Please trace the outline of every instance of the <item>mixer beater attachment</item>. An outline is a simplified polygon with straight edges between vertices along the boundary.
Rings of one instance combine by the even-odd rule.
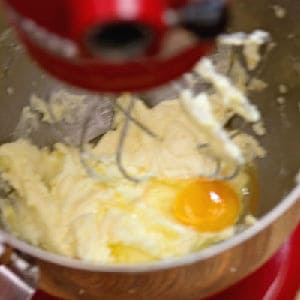
[[[220,72],[217,72],[210,59],[205,58],[201,60],[192,72],[184,75],[182,79],[173,82],[169,88],[173,90],[174,95],[171,99],[179,99],[184,112],[191,118],[195,118],[195,114],[198,110],[193,104],[200,95],[207,105],[201,106],[202,112],[198,117],[197,121],[201,123],[202,129],[211,130],[211,125],[210,120],[205,124],[208,115],[212,113],[209,104],[210,96],[218,91],[222,98],[223,104],[229,108],[229,113],[224,122],[218,130],[224,137],[219,142],[231,142],[242,130],[246,129],[247,122],[254,123],[259,121],[260,117],[259,113],[255,107],[249,103],[247,98],[243,93],[250,89],[251,83],[262,70],[270,49],[270,38],[268,34],[264,32],[255,32],[249,35],[239,34],[224,36],[220,37],[220,51],[217,55],[219,59],[216,63],[216,69],[219,65]],[[147,127],[141,122],[133,117],[132,113],[138,98],[143,98],[132,94],[128,107],[125,108],[117,101],[112,100],[116,109],[123,113],[125,117],[125,121],[119,137],[118,145],[116,151],[116,160],[119,170],[126,179],[135,182],[143,182],[156,174],[147,174],[141,177],[136,177],[128,173],[123,163],[123,154],[127,136],[130,129],[130,124],[136,126],[146,134],[154,139],[162,139],[157,134]],[[214,150],[209,143],[201,143],[195,146],[201,152],[205,151],[207,158],[213,160],[215,165],[213,172],[206,174],[200,172],[198,176],[207,178],[223,180],[230,180],[237,176],[242,166],[243,162],[236,158],[232,160],[234,166],[230,168],[232,170],[224,174],[222,157],[214,153]],[[88,162],[91,159],[95,161],[102,162],[100,158],[87,151],[84,144],[85,136],[89,121],[88,118],[82,131],[82,136],[80,146],[80,153],[81,161],[88,174],[99,179],[100,175],[92,168]],[[234,63],[240,62],[240,71],[244,71],[245,82],[242,91],[235,87],[228,78],[235,76]],[[243,123],[236,129],[232,128],[225,131],[225,127],[229,126],[238,114],[243,118]],[[245,55],[252,49],[252,54],[256,60],[251,62],[251,59]],[[227,64],[224,70],[225,60]],[[232,152],[228,154],[235,156]],[[235,148],[230,148],[233,152]]]

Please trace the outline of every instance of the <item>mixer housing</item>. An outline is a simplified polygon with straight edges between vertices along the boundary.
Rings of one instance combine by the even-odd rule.
[[[197,1],[183,0],[80,0],[53,0],[49,1],[29,0],[3,0],[9,18],[32,57],[47,71],[54,76],[75,86],[99,92],[112,92],[141,90],[161,85],[178,77],[190,69],[201,57],[210,51],[214,43],[214,38],[225,26],[227,19],[227,0],[201,0]]]

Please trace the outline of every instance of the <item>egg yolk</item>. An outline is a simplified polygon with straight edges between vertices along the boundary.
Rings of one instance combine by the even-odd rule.
[[[174,215],[179,221],[187,225],[191,225],[201,232],[209,232],[220,231],[236,223],[240,212],[240,201],[237,194],[228,183],[221,181],[208,181],[199,179],[187,184],[177,195],[174,207]]]

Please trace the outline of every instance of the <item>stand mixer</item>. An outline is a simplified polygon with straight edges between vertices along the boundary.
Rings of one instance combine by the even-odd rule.
[[[48,72],[58,78],[72,85],[98,93],[116,93],[125,91],[136,92],[144,91],[165,84],[179,77],[191,69],[200,58],[208,53],[213,49],[216,35],[222,31],[227,20],[228,6],[227,1],[157,1],[151,0],[129,1],[93,1],[87,0],[83,1],[67,0],[38,1],[6,0],[4,4],[10,20],[18,32],[19,36],[35,61]],[[200,266],[194,267],[195,273],[202,271],[207,277],[218,268],[217,264],[223,266],[223,272],[228,272],[229,260],[238,257],[235,253],[230,256],[224,256],[224,261],[217,263],[207,264],[207,268]],[[281,239],[294,228],[298,218],[291,211],[286,233],[277,232]],[[247,265],[262,264],[278,247],[280,242],[273,242],[274,248],[262,259],[258,258]],[[236,281],[250,272],[248,267],[247,271],[242,271],[236,278],[220,285],[223,288]],[[247,258],[259,255],[256,251],[249,251],[250,255],[243,248],[240,253]],[[255,244],[263,244],[271,234],[267,232],[264,238]],[[100,281],[111,276],[109,272],[100,277]],[[67,278],[73,278],[67,270],[65,274],[57,270]],[[214,293],[204,289],[203,295],[208,296]],[[187,272],[183,272],[178,278],[189,277]],[[190,293],[189,299],[196,298],[196,293]],[[51,268],[46,264],[40,268],[47,270]],[[69,264],[71,270],[75,270],[77,266]],[[125,270],[124,277],[132,273]],[[293,288],[293,294],[297,288],[298,281]],[[72,294],[74,289],[70,288],[68,294]],[[60,293],[64,298],[72,297]],[[217,286],[212,279],[211,286]],[[228,274],[226,278],[231,278],[232,274]],[[82,278],[88,277],[84,272]],[[136,278],[142,278],[138,273]],[[53,275],[49,271],[49,278]],[[255,267],[250,267],[253,272]],[[41,295],[41,299],[47,296]],[[157,281],[161,282],[164,277]],[[268,211],[268,206],[264,211]]]

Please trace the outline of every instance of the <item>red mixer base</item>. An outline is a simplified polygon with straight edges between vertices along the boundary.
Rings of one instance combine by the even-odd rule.
[[[257,271],[237,284],[217,295],[205,300],[207,300],[270,300],[294,300],[296,296],[297,292],[300,288],[300,271],[300,224],[293,234],[272,259],[271,259]],[[54,298],[39,291],[36,295],[33,300],[63,300],[61,299]]]

